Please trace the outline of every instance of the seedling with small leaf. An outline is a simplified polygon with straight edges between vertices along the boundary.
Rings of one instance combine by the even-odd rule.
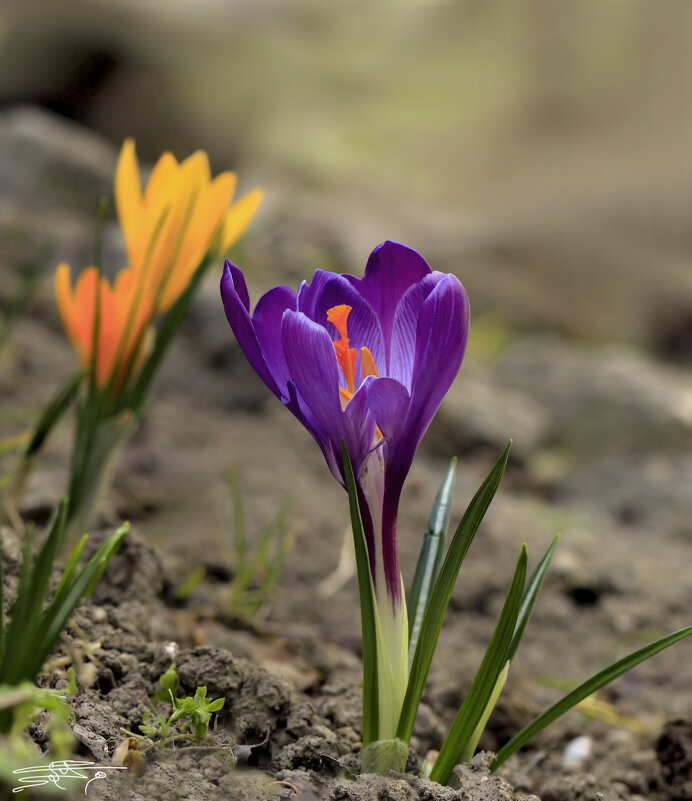
[[[145,711],[140,729],[144,736],[162,748],[169,743],[192,738],[198,745],[206,738],[213,713],[220,711],[224,704],[224,699],[208,700],[206,686],[198,687],[194,696],[176,697],[179,686],[176,664],[172,664],[170,668],[160,677],[157,689],[150,700],[151,708]]]

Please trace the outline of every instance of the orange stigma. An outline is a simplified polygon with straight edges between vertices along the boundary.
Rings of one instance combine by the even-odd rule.
[[[335,326],[341,339],[333,342],[337,357],[338,363],[346,380],[347,388],[339,387],[343,410],[356,391],[355,383],[356,377],[357,356],[358,350],[350,347],[347,329],[347,319],[352,309],[350,305],[343,304],[327,309],[327,320]],[[361,349],[361,366],[363,378],[370,376],[379,376],[375,361],[369,349],[363,345]],[[380,440],[383,436],[378,427],[375,433]]]
[[[335,348],[338,362],[346,381],[349,398],[355,393],[355,383],[357,350],[349,347],[349,340],[347,332],[347,319],[353,307],[347,305],[339,305],[328,309],[327,314],[327,320],[334,325],[341,338],[333,343]]]

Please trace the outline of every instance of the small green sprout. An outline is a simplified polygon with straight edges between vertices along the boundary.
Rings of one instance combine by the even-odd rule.
[[[287,524],[287,515],[290,508],[290,502],[284,503],[271,523],[260,533],[256,547],[252,552],[248,548],[245,516],[242,495],[237,477],[233,470],[229,470],[227,476],[233,507],[233,534],[236,557],[236,571],[231,581],[229,603],[231,615],[247,619],[253,617],[265,603],[280,577],[293,544],[293,535]]]
[[[175,593],[175,600],[179,603],[185,603],[199,584],[204,578],[206,571],[204,567],[200,565],[192,569],[178,587]]]
[[[160,748],[164,748],[166,744],[192,738],[196,744],[202,743],[207,736],[212,714],[221,710],[224,704],[224,699],[208,700],[206,686],[198,687],[194,696],[179,698],[175,694],[180,686],[175,663],[159,679],[158,689],[151,698],[151,708],[145,711],[140,729],[144,736],[152,742],[157,742]]]

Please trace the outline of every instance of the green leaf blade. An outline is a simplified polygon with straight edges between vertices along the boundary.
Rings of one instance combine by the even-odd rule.
[[[429,778],[443,784],[447,782],[455,765],[462,756],[470,739],[472,738],[494,692],[499,677],[506,665],[508,651],[516,625],[523,595],[526,577],[527,552],[525,544],[521,552],[510,588],[501,614],[483,659],[461,708],[454,721],[438,755]]]
[[[24,670],[33,677],[38,673],[53,645],[81,598],[88,596],[102,575],[108,563],[129,531],[129,524],[125,523],[116,530],[99,548],[84,568],[69,582],[62,586],[61,591],[54,596],[43,618],[40,638],[30,660],[26,661]]]
[[[515,630],[507,657],[509,662],[513,659],[532,614],[548,570],[561,536],[557,534],[534,570],[527,583],[517,621]]]
[[[364,748],[378,739],[379,727],[377,640],[376,617],[377,613],[366,541],[359,509],[356,482],[345,443],[342,439],[342,448],[345,482],[349,497],[349,507],[354,540],[361,613],[363,664],[363,711],[362,738]]]
[[[413,660],[424,616],[429,604],[430,596],[442,566],[451,509],[453,488],[456,475],[457,458],[453,458],[436,496],[431,512],[416,568],[412,585],[407,601],[409,633],[409,668]]]
[[[66,383],[56,394],[49,404],[45,407],[34,427],[33,432],[24,452],[24,458],[29,459],[39,451],[52,430],[76,398],[83,378],[83,373],[81,372]]]
[[[511,445],[511,441],[470,503],[452,539],[430,599],[420,632],[418,643],[411,667],[407,689],[397,730],[397,737],[406,742],[410,740],[417,711],[442,626],[445,613],[462,563],[498,487],[505,469]]]
[[[532,721],[510,740],[499,752],[490,769],[492,773],[513,754],[543,729],[578,703],[637,665],[663,650],[692,635],[692,625],[665,636],[613,663],[583,683]]]

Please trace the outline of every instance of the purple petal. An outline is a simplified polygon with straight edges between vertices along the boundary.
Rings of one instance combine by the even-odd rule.
[[[370,304],[379,319],[383,331],[385,349],[388,357],[386,367],[389,375],[389,358],[391,337],[396,309],[402,297],[411,286],[421,281],[425,276],[430,274],[431,269],[425,260],[415,250],[397,242],[385,241],[373,250],[368,260],[363,279],[348,277],[351,283]]]
[[[410,399],[406,388],[399,382],[391,378],[384,377],[373,379],[367,384],[368,406],[376,424],[385,438],[390,439],[395,438],[399,433],[406,419]]]
[[[227,319],[240,346],[254,370],[274,394],[281,399],[281,394],[264,359],[257,335],[255,331],[248,311],[249,307],[249,297],[242,272],[227,260],[221,280],[221,295]]]
[[[227,269],[231,272],[234,288],[244,306],[249,313],[250,309],[250,299],[243,273],[238,267],[226,258],[225,263],[225,269]]]
[[[412,384],[413,370],[416,348],[416,339],[419,318],[424,301],[440,281],[444,278],[444,274],[437,272],[433,272],[422,280],[410,287],[401,299],[396,309],[394,317],[390,353],[390,359],[388,375],[398,380],[410,390]]]
[[[401,491],[419,444],[442,400],[452,383],[461,364],[467,341],[469,322],[469,304],[465,291],[456,277],[450,274],[439,281],[422,305],[418,321],[412,387],[407,413],[388,445],[383,514],[383,533],[389,531],[388,538],[395,536],[396,516]],[[395,401],[374,395],[375,382],[370,390],[379,406]],[[384,396],[388,386],[379,391]]]
[[[356,478],[358,479],[375,439],[375,421],[369,412],[369,391],[368,386],[374,380],[369,377],[350,400],[342,414],[342,428],[338,443],[340,448],[340,437],[343,435]]]
[[[302,408],[307,406],[307,412],[319,437],[333,439],[331,432],[338,432],[340,428],[341,408],[339,392],[339,372],[335,351],[331,340],[325,328],[315,323],[300,312],[285,310],[282,320],[282,340],[287,366],[298,393]]]
[[[282,317],[285,310],[289,309],[296,310],[296,294],[287,286],[276,286],[261,297],[256,306],[252,318],[252,322],[262,354],[268,369],[282,394],[282,400],[286,403],[289,399],[287,387],[288,382],[291,378],[284,354],[282,340]]]
[[[406,423],[406,438],[411,445],[416,442],[410,457],[412,461],[416,448],[459,370],[467,344],[470,315],[469,301],[464,288],[454,275],[448,274],[437,285],[424,302],[419,315],[409,414]]]
[[[290,400],[285,405],[307,429],[321,449],[331,473],[340,483],[344,483],[343,477],[341,453],[335,455],[332,439],[319,423],[303,399],[299,396],[294,381],[290,380],[287,386]]]
[[[384,369],[385,363],[385,352],[381,326],[376,314],[370,305],[344,276],[319,270],[314,275],[310,284],[301,285],[297,297],[297,308],[311,319],[328,330],[332,339],[338,338],[336,330],[327,320],[327,311],[334,306],[345,304],[351,306],[352,310],[348,317],[348,333],[351,347],[358,349],[364,346],[370,350],[379,368]]]

